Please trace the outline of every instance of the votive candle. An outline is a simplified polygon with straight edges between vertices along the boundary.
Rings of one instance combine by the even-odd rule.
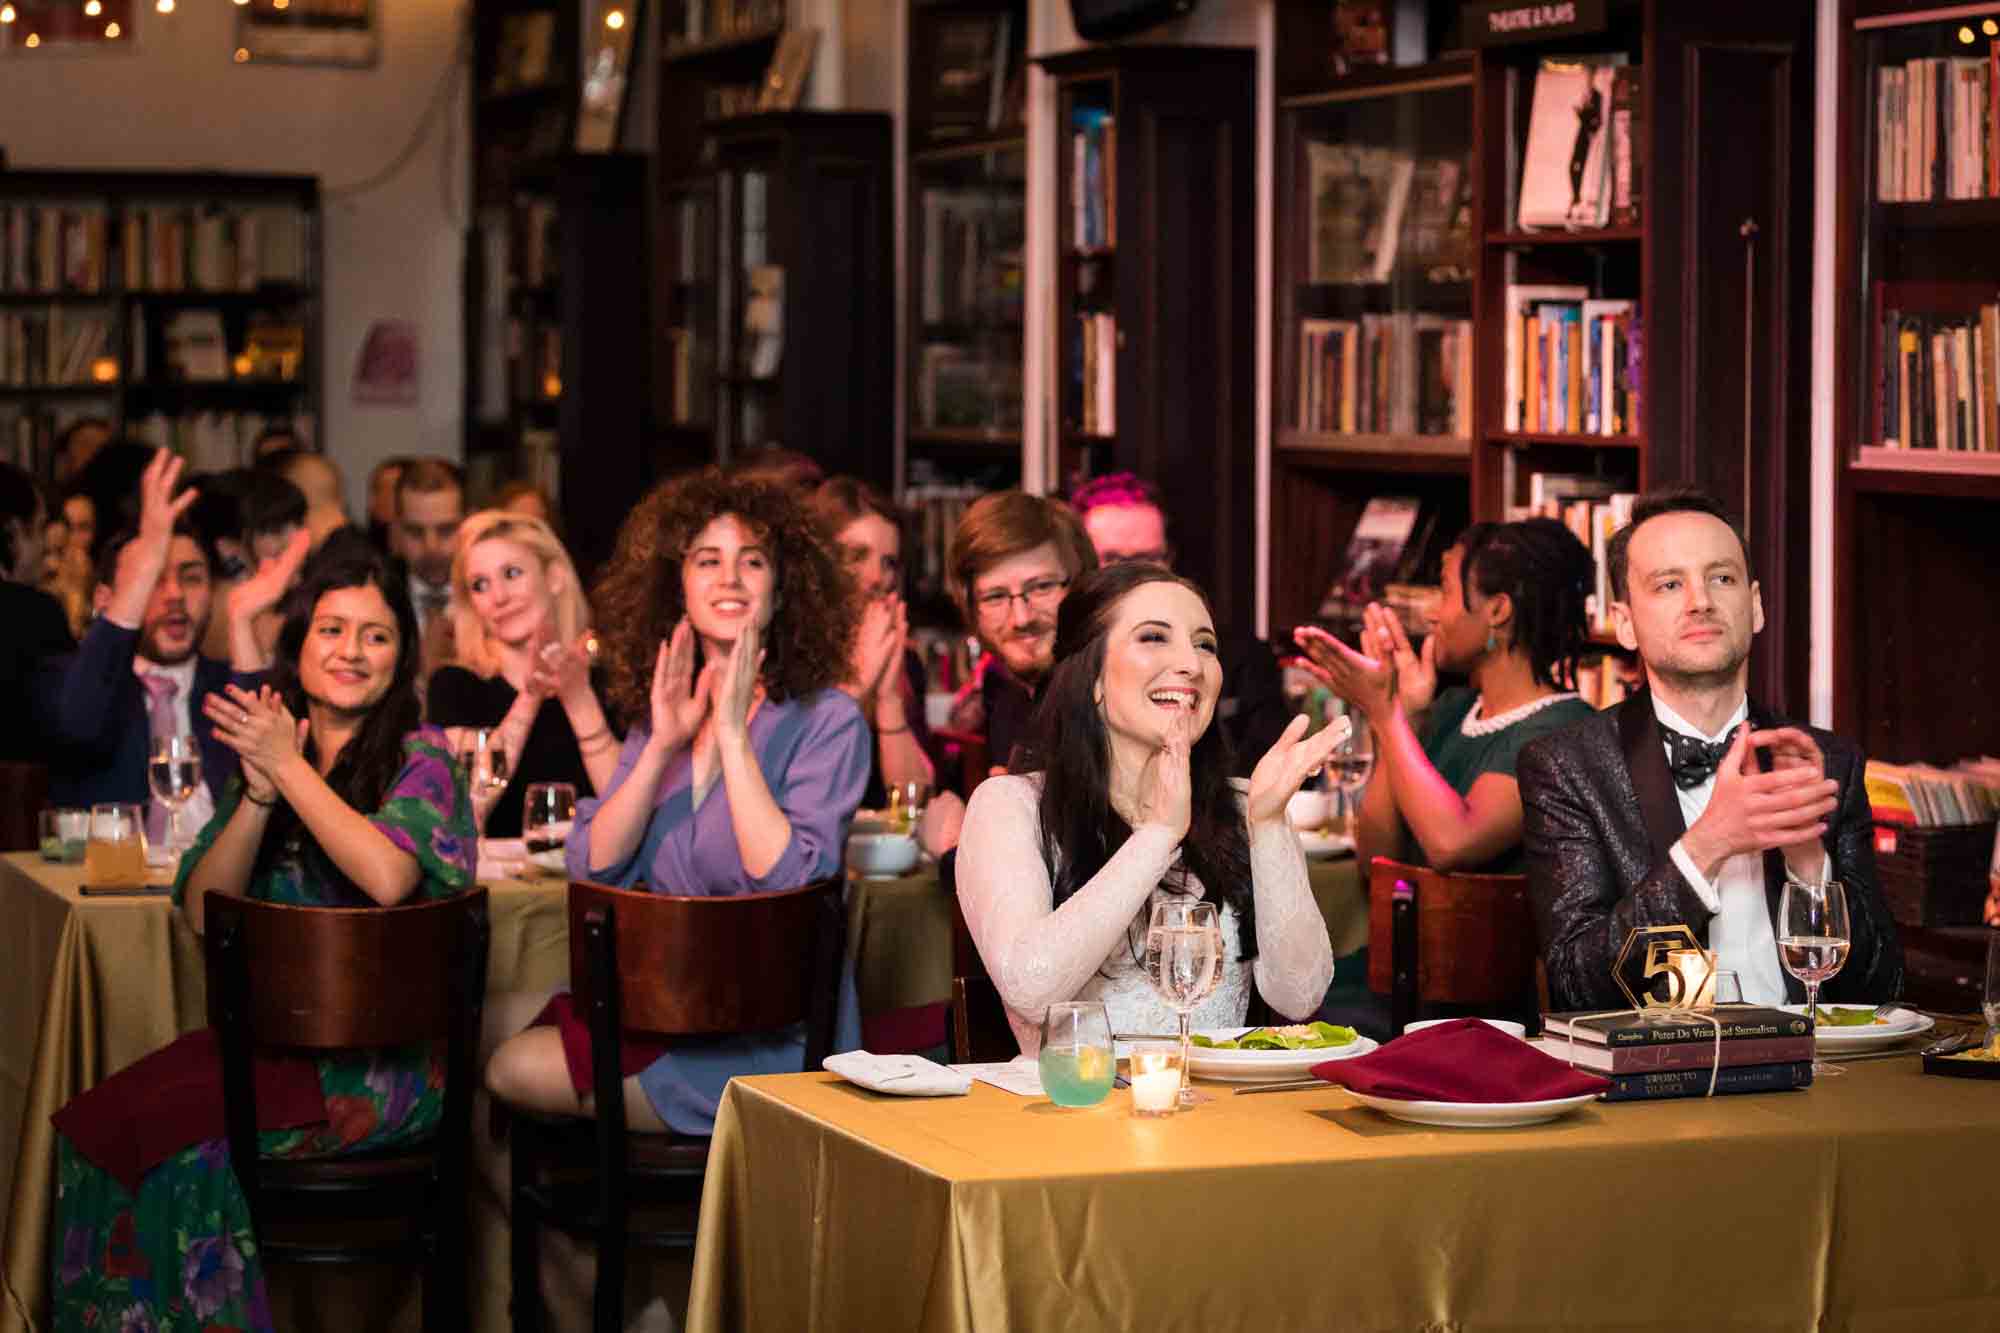
[[[1679,1007],[1699,1011],[1707,1011],[1714,1008],[1714,979],[1713,954],[1697,949],[1677,949],[1669,951],[1668,964],[1681,977],[1682,985]]]
[[[1141,1046],[1133,1048],[1128,1064],[1134,1114],[1149,1116],[1173,1114],[1177,1109],[1181,1079],[1178,1046],[1145,1047]]]

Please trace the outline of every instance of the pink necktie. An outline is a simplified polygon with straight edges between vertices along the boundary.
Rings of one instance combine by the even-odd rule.
[[[151,738],[156,739],[176,735],[180,730],[174,704],[179,691],[178,683],[171,676],[155,672],[141,672],[140,678],[148,696],[148,712]]]

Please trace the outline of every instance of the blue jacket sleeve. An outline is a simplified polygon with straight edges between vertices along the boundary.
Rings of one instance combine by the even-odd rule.
[[[764,875],[749,878],[753,891],[771,891],[794,888],[839,872],[844,854],[845,832],[865,791],[871,764],[871,733],[856,704],[848,695],[833,689],[816,699],[804,730],[781,771],[764,773],[773,796],[792,827],[792,837],[776,863]]]

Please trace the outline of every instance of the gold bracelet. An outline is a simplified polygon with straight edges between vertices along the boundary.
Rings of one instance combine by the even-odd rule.
[[[252,804],[260,807],[267,808],[274,806],[277,799],[277,793],[273,793],[270,799],[266,800],[257,798],[246,786],[243,792],[243,799],[248,801]]]

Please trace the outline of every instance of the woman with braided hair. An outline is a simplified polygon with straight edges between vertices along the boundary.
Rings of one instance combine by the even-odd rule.
[[[1440,870],[1509,873],[1521,869],[1522,807],[1515,775],[1516,756],[1528,740],[1591,715],[1573,690],[1576,663],[1587,639],[1585,601],[1595,582],[1592,555],[1565,526],[1551,519],[1536,518],[1508,524],[1474,524],[1444,554],[1439,617],[1420,653],[1413,649],[1398,617],[1377,604],[1367,607],[1361,641],[1366,653],[1350,649],[1318,627],[1300,627],[1294,638],[1328,688],[1367,717],[1378,762],[1356,818],[1357,851],[1363,861],[1378,855],[1427,864]],[[1464,674],[1469,686],[1437,691],[1439,670]]]

